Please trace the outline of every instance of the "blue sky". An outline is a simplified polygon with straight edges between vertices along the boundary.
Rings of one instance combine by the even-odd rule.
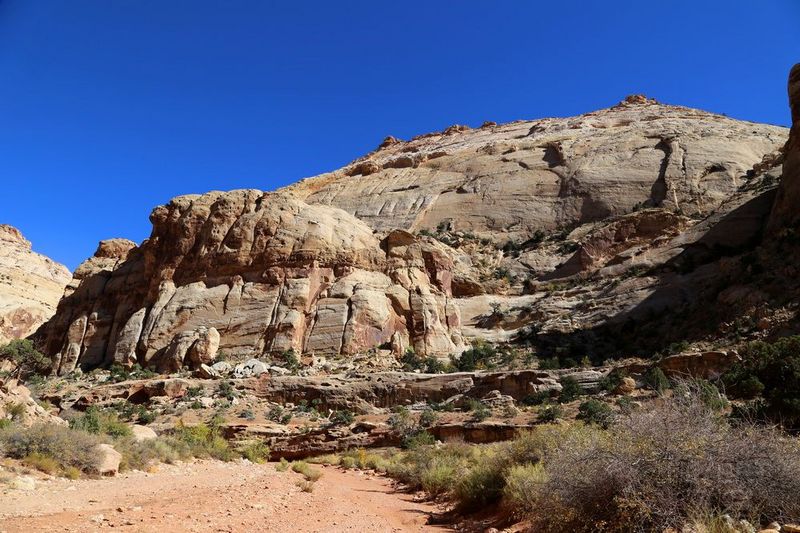
[[[697,107],[748,120],[787,125],[786,75],[792,64],[800,60],[800,4],[797,0],[639,1],[363,1],[280,2],[228,0],[0,0],[0,169],[3,177],[0,222],[18,226],[40,251],[72,268],[92,253],[100,239],[123,236],[139,242],[150,234],[149,211],[175,195],[249,187],[269,190],[342,165],[374,148],[388,134],[406,138],[453,124],[571,115],[606,107],[633,93],[644,93],[665,102]]]

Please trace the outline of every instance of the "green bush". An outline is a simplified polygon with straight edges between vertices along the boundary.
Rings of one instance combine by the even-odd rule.
[[[51,363],[50,359],[37,350],[32,341],[25,339],[16,339],[11,341],[0,349],[0,361],[4,360],[9,361],[15,366],[10,375],[17,377],[24,377],[38,373],[44,373],[49,370]]]
[[[246,444],[238,449],[237,450],[242,457],[254,463],[260,464],[268,460],[270,453],[270,449],[262,440],[258,440]]]
[[[123,437],[131,435],[131,429],[129,425],[119,419],[119,415],[115,412],[108,410],[102,410],[94,406],[90,406],[83,414],[70,419],[69,424],[72,429],[82,430],[94,434],[108,435],[114,438]]]
[[[54,424],[38,424],[26,429],[15,425],[0,429],[0,454],[17,459],[41,456],[51,458],[57,462],[61,468],[73,467],[85,472],[95,472],[98,464],[98,457],[94,447],[103,441],[99,436],[85,431]]]
[[[330,419],[331,424],[336,425],[349,425],[353,423],[355,419],[355,415],[351,411],[345,410],[336,410],[331,414]]]
[[[504,479],[505,483],[503,490],[503,497],[510,504],[511,508],[515,510],[519,513],[524,513],[524,510],[535,509],[537,501],[543,485],[546,480],[543,464],[527,463],[513,465],[507,472]]]
[[[489,418],[492,414],[490,409],[481,401],[469,398],[467,406],[472,413],[471,421],[481,422]]]
[[[556,404],[551,405],[546,405],[542,407],[539,411],[537,415],[537,421],[543,423],[549,423],[554,422],[559,419],[563,417],[563,410],[561,406]]]
[[[613,409],[606,403],[596,399],[590,399],[580,404],[578,411],[577,419],[582,420],[587,423],[595,424],[601,427],[606,428],[610,425],[613,419]]]
[[[662,369],[656,366],[654,366],[647,370],[644,376],[644,380],[647,385],[656,392],[661,393],[670,388],[670,381],[664,373]]]
[[[567,376],[560,378],[560,382],[562,389],[559,394],[559,403],[568,403],[573,401],[585,393],[579,383],[574,378]]]
[[[763,398],[763,409],[760,415],[765,420],[783,425],[792,430],[800,429],[800,336],[792,336],[779,339],[773,343],[757,341],[749,344],[741,351],[742,361],[733,366],[722,378],[726,392],[735,398],[750,399]]]
[[[610,372],[600,380],[599,385],[601,389],[606,391],[611,392],[615,391],[622,383],[624,378],[627,374],[623,371],[614,370]]]
[[[529,406],[540,405],[549,401],[551,397],[550,392],[544,390],[529,394],[521,400],[521,404],[522,403]]]
[[[466,350],[456,359],[452,361],[454,367],[460,371],[472,371],[480,369],[490,369],[496,366],[494,360],[498,355],[496,348],[492,345],[484,341],[474,341],[473,346]]]
[[[136,442],[132,437],[117,439],[114,443],[114,448],[123,455],[120,465],[120,470],[145,470],[156,463],[165,463],[172,464],[178,461],[189,459],[192,455],[192,451],[186,443],[172,437],[161,437]]]
[[[229,446],[228,442],[222,437],[217,427],[213,424],[208,424],[202,423],[191,426],[187,426],[180,422],[173,430],[172,435],[175,439],[187,445],[192,456],[201,458],[209,457],[225,461],[229,461],[233,459],[235,455]]]
[[[311,467],[307,462],[303,461],[297,461],[292,464],[292,470],[303,475],[307,481],[314,482],[318,480],[322,476],[322,472],[318,469]]]

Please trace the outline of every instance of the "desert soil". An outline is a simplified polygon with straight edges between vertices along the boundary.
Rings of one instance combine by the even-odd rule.
[[[272,464],[256,465],[244,462],[232,463],[200,461],[178,465],[162,465],[156,473],[128,472],[112,478],[71,481],[59,478],[38,482],[33,491],[9,490],[0,493],[0,532],[108,531],[147,532],[346,532],[419,532],[444,531],[441,527],[426,525],[428,514],[438,511],[434,505],[416,500],[413,495],[395,490],[388,479],[371,474],[321,466],[324,474],[311,493],[304,492],[295,484],[303,478],[294,472],[277,472]]]

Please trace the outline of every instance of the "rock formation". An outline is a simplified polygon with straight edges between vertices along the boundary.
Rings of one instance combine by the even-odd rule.
[[[795,226],[800,218],[800,82],[800,63],[792,68],[789,78],[788,89],[792,120],[792,126],[789,139],[785,148],[784,173],[770,222],[770,230],[774,233],[785,227]]]
[[[412,231],[446,226],[449,230],[467,232],[501,243],[511,240],[524,241],[538,231],[549,232],[628,213],[636,207],[662,207],[691,216],[708,215],[743,184],[746,173],[768,153],[778,150],[787,137],[785,128],[744,122],[689,108],[665,105],[640,96],[630,97],[614,107],[575,117],[522,121],[471,130],[465,127],[450,128],[441,133],[421,136],[406,142],[383,143],[379,149],[339,171],[304,180],[286,188],[311,203],[331,205],[344,209],[377,230],[406,229]]]
[[[307,179],[276,193],[245,190],[178,197],[152,211],[152,236],[138,247],[128,241],[107,241],[77,270],[55,317],[37,333],[59,373],[111,363],[139,364],[164,371],[209,364],[220,351],[238,360],[292,350],[309,354],[353,354],[383,345],[400,354],[409,346],[422,355],[445,356],[457,352],[471,339],[552,342],[576,355],[610,356],[608,346],[579,336],[613,323],[623,327],[654,320],[665,310],[684,309],[737,274],[718,257],[755,244],[769,214],[787,133],[785,128],[743,122],[697,110],[660,104],[644,97],[631,97],[614,107],[577,117],[485,125],[478,130],[459,125],[405,142],[388,137],[376,151],[335,172]]]
[[[180,197],[152,211],[153,235],[138,248],[116,241],[102,242],[95,256],[77,268],[72,293],[59,304],[59,313],[41,332],[47,353],[56,354],[55,369],[62,374],[80,365],[87,369],[105,363],[140,364],[171,372],[185,365],[195,367],[213,361],[219,349],[236,358],[288,351],[336,354],[353,353],[386,343],[400,352],[410,345],[422,354],[448,354],[461,344],[458,313],[451,296],[453,261],[457,254],[432,239],[422,239],[405,232],[394,232],[380,241],[365,224],[338,208],[307,204],[289,195],[248,190]]]
[[[63,266],[42,255],[36,253],[31,250],[31,245],[15,227],[0,224],[0,346],[13,339],[23,338],[31,334],[54,313],[58,302],[70,277],[69,271]]]

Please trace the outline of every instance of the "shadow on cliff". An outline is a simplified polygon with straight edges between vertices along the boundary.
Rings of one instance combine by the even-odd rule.
[[[543,355],[579,359],[585,355],[598,362],[605,359],[632,356],[651,357],[678,343],[698,341],[721,333],[728,324],[742,316],[744,306],[723,304],[719,300],[720,293],[730,287],[739,285],[755,287],[771,275],[759,265],[756,252],[767,243],[763,242],[764,230],[775,199],[776,189],[769,189],[716,220],[700,238],[684,247],[683,251],[649,274],[656,275],[655,290],[639,304],[607,319],[603,324],[594,328],[567,332],[538,332],[532,329],[520,335],[519,340],[536,346]]]

